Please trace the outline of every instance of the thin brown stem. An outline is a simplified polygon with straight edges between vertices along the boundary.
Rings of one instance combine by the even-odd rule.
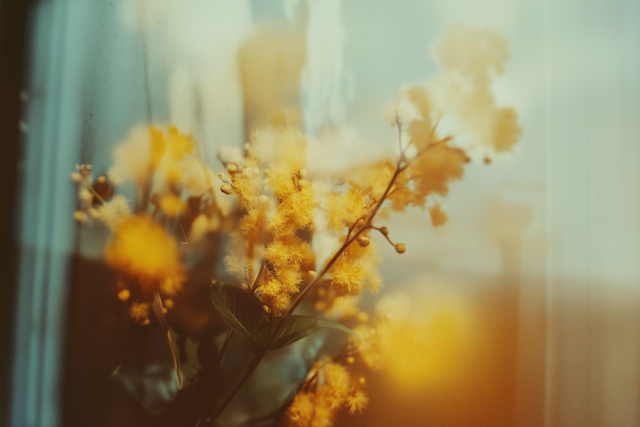
[[[177,358],[173,347],[173,342],[170,334],[170,330],[168,328],[167,331],[167,338],[174,366],[175,371],[177,375],[178,385],[179,383],[179,389],[183,389],[183,382],[181,376],[180,370],[178,364]]]
[[[211,421],[215,421],[223,412],[253,373],[266,353],[266,346],[265,349],[253,358],[247,370],[244,375],[225,400],[217,409],[212,415],[210,419]]]
[[[220,366],[224,355],[227,349],[230,339],[233,334],[233,330],[229,329],[228,333],[222,346],[217,358],[216,365]]]
[[[376,227],[371,227],[374,229],[380,231],[380,232],[392,246],[396,246],[395,245],[388,236],[388,234],[384,234],[381,229]]]
[[[351,234],[361,221],[364,223],[364,219],[363,217],[359,217],[348,229],[348,232],[346,238],[348,240],[351,235]]]
[[[98,194],[92,186],[88,186],[89,190],[98,200],[101,204],[105,204],[106,203],[104,199]]]
[[[317,284],[344,252],[348,247],[352,243],[356,240],[363,231],[373,227],[372,222],[375,216],[388,196],[398,176],[408,167],[408,163],[403,165],[406,160],[403,152],[396,165],[396,169],[383,194],[366,217],[362,226],[357,228],[355,224],[359,223],[363,218],[359,218],[350,228],[350,232],[346,237],[345,241],[331,259],[325,265],[319,273],[305,287],[298,295],[284,315],[279,318],[274,328],[271,332],[262,350],[255,356],[244,375],[225,400],[212,416],[210,420],[215,421],[223,412],[253,373],[267,352],[273,342],[284,325],[286,319],[291,316],[303,299],[313,287]],[[401,138],[401,130],[398,137]],[[352,236],[351,231],[355,231]]]
[[[160,322],[166,327],[167,339],[174,367],[177,377],[179,388],[182,389],[183,385],[182,379],[176,354],[171,336],[169,327],[166,324],[166,320],[161,319],[161,317],[164,318],[164,314],[160,313],[160,314],[156,313]],[[159,304],[160,310],[165,310],[159,292],[156,291],[154,296],[158,304]]]

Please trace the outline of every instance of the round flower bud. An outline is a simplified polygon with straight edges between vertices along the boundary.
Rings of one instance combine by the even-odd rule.
[[[86,221],[87,220],[87,216],[84,212],[80,211],[75,211],[74,214],[74,218],[76,221],[81,223]]]
[[[363,236],[359,236],[356,240],[357,240],[361,247],[365,247],[369,245],[370,243],[370,241],[368,237]]]
[[[118,294],[118,299],[119,299],[124,302],[125,301],[127,301],[130,297],[130,291],[127,289],[122,289]]]
[[[92,200],[93,196],[91,192],[88,189],[84,188],[80,190],[78,194],[79,199],[86,202],[90,202]]]
[[[387,227],[385,226],[384,226],[379,229],[379,230],[384,236],[388,236],[388,234],[389,232]]]
[[[399,243],[395,245],[395,249],[397,253],[401,254],[405,252],[406,250],[406,248],[404,244],[403,243]]]
[[[234,164],[232,163],[227,166],[227,172],[232,175],[237,173],[238,171],[238,167]]]
[[[232,189],[231,185],[225,184],[220,187],[220,190],[224,193],[228,195],[230,195],[234,193],[233,188]]]

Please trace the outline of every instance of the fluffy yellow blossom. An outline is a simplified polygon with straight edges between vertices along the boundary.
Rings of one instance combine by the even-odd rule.
[[[288,411],[289,418],[294,421],[296,425],[303,427],[306,426],[310,426],[315,414],[315,409],[314,396],[312,393],[302,392],[296,395]]]
[[[160,201],[159,205],[164,214],[171,218],[176,217],[183,213],[186,209],[186,203],[178,196],[172,193],[169,193],[164,195]]]
[[[179,257],[176,241],[167,235],[163,227],[147,215],[137,215],[128,218],[121,222],[115,230],[111,241],[105,251],[105,258],[108,264],[125,274],[134,277],[150,291],[155,286],[161,285],[165,291],[170,290],[174,291],[180,287],[184,276],[182,264]],[[171,283],[167,284],[168,279]]]
[[[180,164],[180,160],[192,153],[193,149],[192,138],[190,135],[181,134],[175,126],[169,126],[166,137],[166,147],[164,156],[162,156],[158,165],[158,169],[169,184],[172,185],[177,183],[183,178],[185,171]]]
[[[294,399],[287,411],[290,424],[300,427],[328,427],[332,425],[338,410],[343,407],[347,407],[351,413],[362,410],[368,404],[368,399],[362,388],[362,383],[353,380],[345,366],[331,361],[321,360],[314,365],[311,370],[312,377],[305,383],[304,389]]]
[[[351,389],[351,378],[349,373],[345,367],[339,364],[330,362],[325,365],[322,370],[325,383],[320,387],[322,392],[324,393],[332,408],[339,408],[344,402],[350,393]]]
[[[150,305],[147,303],[141,303],[133,302],[130,308],[130,315],[132,319],[139,323],[144,324],[148,324],[149,322]]]
[[[418,151],[422,151],[432,143],[433,135],[433,129],[430,115],[432,106],[426,88],[419,86],[414,86],[406,90],[406,96],[416,107],[422,117],[420,120],[415,120],[410,123],[408,129],[408,133],[411,139],[410,142],[416,147]]]
[[[189,234],[189,242],[197,243],[201,241],[207,233],[218,230],[220,226],[220,220],[219,216],[215,215],[211,216],[211,217],[204,213],[202,213],[193,220]]]
[[[306,148],[307,144],[305,136],[295,129],[288,127],[269,127],[254,133],[251,148],[251,154],[259,158],[261,163],[268,166],[265,172],[269,188],[273,191],[278,203],[276,210],[269,218],[269,230],[274,234],[282,234],[311,225],[313,220],[314,198],[313,188],[307,180],[306,159]]]
[[[161,149],[156,147],[159,143],[158,130],[152,127],[140,126],[131,130],[127,138],[116,147],[113,154],[114,159],[114,163],[107,173],[110,179],[115,185],[119,185],[129,180],[134,182],[141,187],[146,186],[149,182],[152,166],[157,160],[158,154],[155,153]],[[154,142],[154,150],[151,149],[153,140]],[[164,141],[160,137],[160,142]]]
[[[111,200],[102,204],[97,210],[98,217],[113,231],[127,218],[132,214],[127,199],[122,195],[115,195]]]
[[[380,341],[377,330],[368,325],[360,325],[354,328],[354,332],[358,335],[358,340],[354,337],[350,337],[350,341],[360,359],[365,365],[371,369],[378,369],[381,365],[381,354]]]
[[[167,141],[163,134],[161,130],[153,126],[149,126],[149,130],[150,142],[149,140],[150,148],[150,157],[149,161],[151,169],[154,170],[158,167],[165,153],[167,145]]]
[[[368,405],[369,399],[364,391],[358,389],[354,394],[347,397],[347,403],[349,407],[349,412],[352,414],[356,412],[361,412]]]
[[[265,243],[267,235],[271,236],[264,255],[266,266],[260,280],[260,286],[257,291],[263,303],[269,306],[276,314],[286,307],[292,295],[297,292],[302,279],[302,265],[311,252],[310,248],[295,235],[300,230],[313,225],[314,193],[312,186],[306,179],[306,138],[284,120],[280,125],[268,127],[254,132],[251,144],[246,146],[248,154],[241,165],[233,163],[227,164],[227,174],[218,175],[224,184],[220,190],[228,194],[238,194],[240,205],[245,211],[240,221],[240,229],[244,242],[244,257],[247,261],[246,270],[239,268],[236,255],[226,258],[227,269],[236,273],[246,271],[248,281],[253,281],[253,264],[259,251]],[[265,183],[265,189],[272,193],[261,194]],[[265,168],[264,179],[260,167]],[[271,200],[268,195],[275,196]]]
[[[244,278],[248,270],[248,264],[244,257],[236,253],[232,252],[226,256],[223,261],[225,266],[227,270],[230,274],[239,278]]]
[[[280,234],[288,232],[288,230],[294,230],[301,229],[313,223],[314,195],[312,187],[308,182],[300,182],[298,190],[286,195],[278,206],[274,214],[270,216],[268,226],[270,231],[275,234]]]
[[[153,183],[154,187],[180,189],[188,190],[190,195],[196,197],[211,189],[213,184],[213,172],[206,168],[195,152],[191,135],[183,134],[174,126],[169,126],[165,132],[154,126],[144,127],[140,126],[132,130],[128,137],[117,146],[114,151],[114,165],[108,171],[109,178],[114,184],[118,185],[128,181],[134,181],[139,188],[146,188]]]
[[[270,206],[270,200],[266,197],[259,197],[257,200],[244,216],[240,219],[240,230],[247,242],[251,242],[257,244],[263,241],[266,230],[267,213]]]
[[[516,111],[512,108],[503,108],[496,113],[494,129],[494,147],[496,152],[510,151],[512,147],[517,141],[522,133],[522,128],[518,125]]]
[[[359,189],[361,194],[366,195],[374,200],[380,200],[391,179],[395,170],[395,162],[391,159],[385,159],[368,166],[363,166],[355,168],[346,175],[344,180],[354,187]]]
[[[208,169],[198,157],[192,154],[190,156],[186,157],[179,161],[179,167],[183,169],[183,174],[179,186],[192,197],[197,197],[201,196],[207,192],[213,192],[216,182],[216,175],[212,170]]]
[[[331,192],[324,195],[322,205],[326,213],[328,227],[337,230],[343,230],[346,226],[351,225],[366,213],[367,201],[364,195],[356,188],[350,187],[347,191],[343,192],[337,191]]]
[[[439,203],[435,203],[429,211],[433,227],[436,228],[445,224],[447,220],[446,214],[441,208]]]
[[[250,148],[251,155],[259,159],[260,163],[268,166],[267,175],[275,195],[279,197],[297,190],[297,180],[304,179],[306,175],[306,151],[307,142],[305,136],[294,127],[266,127],[253,132]]]
[[[268,244],[263,256],[267,266],[267,271],[265,274],[268,278],[260,287],[258,291],[263,302],[274,308],[274,305],[279,307],[284,308],[283,304],[287,301],[289,297],[298,291],[298,287],[302,280],[302,267],[306,259],[313,255],[308,244],[302,241],[293,234],[288,234],[283,236],[279,236]]]
[[[304,243],[294,235],[287,235],[280,239],[275,240],[268,245],[265,251],[264,256],[267,261],[274,268],[278,270],[289,268],[292,265],[300,265],[302,262],[307,251],[306,244]]]
[[[368,287],[375,291],[381,286],[381,279],[377,271],[377,267],[379,263],[379,257],[376,252],[376,245],[372,240],[370,244],[364,247],[354,241],[343,253],[333,265],[330,270],[332,277],[331,283],[333,288],[338,296],[356,295],[360,293],[364,287]]]
[[[259,168],[258,160],[254,157],[249,156],[244,159],[242,168],[236,173],[229,175],[220,174],[219,176],[224,182],[223,188],[228,186],[228,190],[222,192],[228,192],[228,194],[238,194],[240,207],[248,210],[256,206],[256,204],[261,202],[260,198],[263,185],[264,179]]]
[[[449,188],[448,186],[451,181],[461,179],[464,172],[463,165],[470,160],[462,149],[454,148],[442,143],[432,147],[413,161],[408,171],[415,184],[415,195],[411,204],[424,207],[426,197],[431,193],[435,193],[443,197],[447,195]]]
[[[491,147],[497,152],[509,151],[522,133],[522,129],[517,122],[517,116],[512,108],[498,109],[490,87],[493,75],[503,73],[505,63],[509,57],[507,40],[495,31],[471,28],[460,23],[449,27],[435,48],[436,55],[445,68],[447,79],[455,81],[457,85],[443,100],[446,104],[453,105],[453,112],[475,136],[480,144]]]

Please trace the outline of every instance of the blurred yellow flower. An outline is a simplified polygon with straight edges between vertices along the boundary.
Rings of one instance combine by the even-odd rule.
[[[121,222],[115,230],[113,237],[105,251],[105,258],[108,264],[127,275],[135,277],[141,284],[149,289],[162,284],[162,290],[169,295],[175,292],[180,286],[184,276],[183,269],[175,240],[168,236],[162,226],[154,221],[150,216],[141,214],[127,218]],[[171,286],[166,285],[171,282]]]
[[[429,211],[431,219],[432,225],[436,228],[445,224],[447,220],[447,216],[445,212],[441,208],[439,203],[436,203]]]
[[[172,193],[167,193],[160,201],[160,207],[163,212],[169,217],[174,217],[178,216],[184,212],[187,206],[185,202],[178,196]]]

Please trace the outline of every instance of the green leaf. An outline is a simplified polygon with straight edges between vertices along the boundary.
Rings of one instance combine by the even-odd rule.
[[[192,384],[196,381],[198,375],[202,368],[198,356],[198,349],[200,342],[195,340],[188,336],[178,334],[175,330],[171,329],[170,332],[172,341],[172,345],[176,355],[184,386],[186,387]]]
[[[358,338],[358,336],[349,328],[339,323],[327,319],[319,318],[315,318],[307,316],[292,315],[284,320],[284,324],[269,348],[271,350],[281,348],[291,344],[323,328],[332,328],[346,332]]]
[[[216,309],[227,324],[246,347],[251,351],[256,354],[264,347],[268,334],[269,328],[265,313],[259,301],[240,288],[228,285],[216,285],[214,284],[211,289],[211,299]]]

